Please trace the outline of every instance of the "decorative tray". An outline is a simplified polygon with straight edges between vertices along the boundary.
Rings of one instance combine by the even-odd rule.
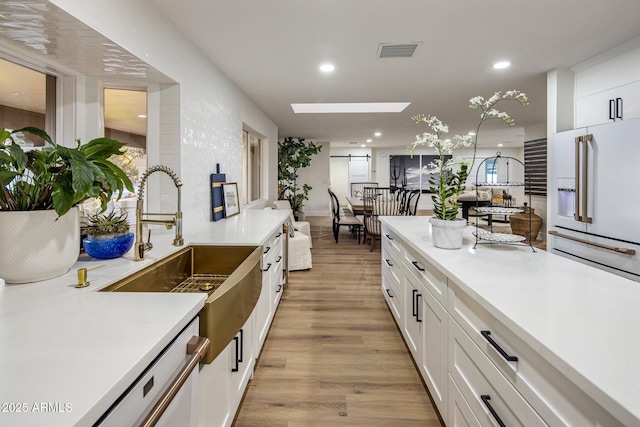
[[[524,212],[524,209],[519,208],[497,207],[475,207],[475,211],[480,213],[495,214],[506,214],[508,215],[513,214],[520,213]]]
[[[524,241],[526,239],[524,236],[512,234],[504,233],[494,233],[482,230],[473,231],[473,235],[478,239],[492,242],[503,243],[515,243]]]

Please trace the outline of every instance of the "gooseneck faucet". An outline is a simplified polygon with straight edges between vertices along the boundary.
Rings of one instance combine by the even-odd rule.
[[[175,173],[168,166],[158,165],[151,167],[145,171],[140,180],[138,191],[138,198],[136,206],[136,236],[134,260],[137,261],[143,260],[145,251],[151,250],[153,246],[150,241],[150,232],[148,241],[145,243],[142,235],[144,224],[164,224],[169,229],[175,225],[175,237],[173,243],[174,246],[182,246],[184,242],[182,235],[181,189],[182,183]],[[144,195],[144,189],[148,176],[155,172],[163,172],[170,176],[174,183],[177,189],[177,209],[176,213],[143,213]],[[174,218],[168,219],[148,219],[147,216],[171,216]]]

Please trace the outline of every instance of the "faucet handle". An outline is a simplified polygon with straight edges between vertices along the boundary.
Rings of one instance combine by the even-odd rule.
[[[148,235],[147,242],[145,245],[145,251],[148,251],[152,249],[153,247],[153,246],[150,239],[151,239],[151,229],[148,229]]]

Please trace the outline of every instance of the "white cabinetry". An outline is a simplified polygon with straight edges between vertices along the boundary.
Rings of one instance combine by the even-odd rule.
[[[605,90],[582,97],[576,98],[576,110],[575,114],[576,120],[575,127],[577,128],[613,122],[610,118],[610,104],[614,110],[618,107],[618,113],[624,120],[634,118],[640,117],[640,82],[634,82],[611,89]],[[615,111],[613,115],[615,118]]]
[[[391,238],[382,238],[382,291],[441,416],[447,426],[583,426],[587,427],[623,425],[519,336],[523,335],[516,325],[499,320],[458,283],[447,278],[430,259],[385,226],[382,234]],[[398,305],[393,290],[398,282],[403,285],[402,302]],[[402,260],[397,267],[393,262],[399,255]]]
[[[248,383],[252,376],[254,367],[267,335],[283,291],[284,279],[283,273],[285,264],[283,247],[286,236],[282,231],[277,231],[267,238],[263,246],[262,273],[262,287],[260,296],[250,317],[228,345],[211,364],[201,366],[200,379],[200,427],[227,427],[231,425],[241,402]]]

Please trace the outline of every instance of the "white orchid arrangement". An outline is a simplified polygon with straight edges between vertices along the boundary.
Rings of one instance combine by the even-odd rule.
[[[444,220],[456,220],[459,208],[457,197],[464,189],[467,178],[475,162],[477,147],[478,135],[483,122],[493,119],[501,120],[510,126],[514,126],[515,122],[506,112],[499,111],[494,107],[500,102],[506,100],[516,100],[523,106],[528,105],[528,99],[525,93],[514,90],[503,92],[497,92],[486,101],[482,96],[477,96],[471,99],[469,107],[475,109],[481,108],[482,112],[475,134],[462,136],[456,135],[451,139],[442,139],[442,135],[447,134],[449,130],[447,125],[434,116],[417,115],[411,119],[418,124],[425,123],[432,131],[416,135],[416,139],[408,148],[413,156],[417,147],[425,145],[434,148],[439,157],[423,168],[422,173],[434,174],[429,180],[434,206],[434,217]],[[473,146],[473,157],[471,163],[459,157],[454,158],[453,154],[456,149]]]

